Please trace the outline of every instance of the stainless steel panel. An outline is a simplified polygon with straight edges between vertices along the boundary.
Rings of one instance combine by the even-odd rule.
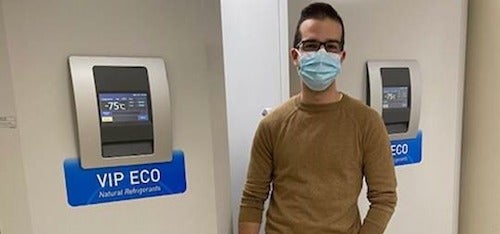
[[[390,134],[391,141],[392,140],[415,138],[417,134],[419,125],[421,96],[421,87],[420,68],[418,62],[415,60],[371,60],[367,62],[370,96],[371,107],[378,111],[382,115],[382,79],[380,69],[383,68],[409,68],[410,74],[411,96],[411,104],[410,117],[408,131],[404,133]]]
[[[164,61],[160,58],[107,57],[69,56],[69,63],[73,86],[78,127],[79,149],[81,164],[83,168],[93,168],[123,165],[129,165],[162,162],[166,162],[171,160],[172,142],[172,129],[170,103],[170,93]],[[151,104],[154,127],[153,131],[154,139],[154,154],[140,155],[106,158],[102,157],[99,116],[97,104],[97,97],[92,68],[95,66],[140,66],[147,67],[151,97]]]

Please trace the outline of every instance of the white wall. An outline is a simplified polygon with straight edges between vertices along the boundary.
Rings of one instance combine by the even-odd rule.
[[[1,183],[0,190],[0,233],[5,234],[18,234],[31,233],[31,223],[27,201],[27,195],[24,172],[23,160],[21,156],[21,152],[18,129],[0,128],[0,179]],[[2,5],[0,1],[0,116],[16,116],[13,89],[7,51],[7,44],[5,38],[5,30],[4,26]]]
[[[500,113],[500,107],[497,103],[500,98],[500,80],[498,75],[500,71],[500,31],[498,25],[500,21],[500,1],[478,1],[470,0],[469,13],[467,56],[467,65],[465,89],[464,128],[460,212],[460,234],[494,234],[499,233],[500,227],[498,220],[500,216],[500,202],[497,197],[500,192],[500,182],[499,178],[500,164],[499,152],[500,148],[500,122],[498,117]]]
[[[243,0],[221,0],[223,29],[224,61],[226,80],[226,87],[229,145],[231,168],[231,181],[233,220],[233,225],[236,229],[242,189],[246,179],[246,174],[250,153],[250,149],[254,133],[258,123],[262,117],[261,113],[264,108],[278,106],[282,101],[283,95],[287,96],[288,90],[282,93],[282,87],[288,87],[288,79],[280,79],[287,74],[287,61],[282,61],[282,40],[287,40],[286,36],[284,38],[280,36],[280,32],[284,31],[286,35],[286,24],[280,28],[280,23],[283,19],[283,12],[280,13],[280,4],[286,6],[286,1],[257,0],[253,1]]]
[[[102,233],[226,233],[229,228],[229,181],[222,52],[219,0],[177,1],[126,1],[122,0],[100,1],[59,1],[55,0],[35,1],[2,0],[3,11],[1,37],[6,39],[8,54],[2,53],[2,87],[4,87],[4,67],[11,72],[6,88],[12,81],[14,101],[10,100],[7,104],[15,104],[19,125],[19,140],[15,140],[16,130],[10,133],[0,130],[1,144],[1,176],[16,170],[17,174],[8,175],[13,181],[13,188],[1,186],[0,225],[5,225],[2,234],[75,234]],[[185,151],[188,191],[183,194],[73,208],[67,204],[62,166],[65,158],[77,156],[76,125],[67,61],[68,55],[153,56],[159,56],[165,58],[172,98],[174,147]],[[11,196],[5,194],[19,191],[19,215],[11,217],[12,205],[4,209],[3,201],[13,201]],[[4,145],[4,139],[10,140],[9,146],[20,142],[20,149],[12,151]],[[14,165],[6,170],[3,165]],[[27,191],[22,190],[25,181]]]
[[[467,11],[467,1],[459,0],[444,0],[440,1],[428,0],[415,1],[411,0],[378,0],[366,1],[339,0],[329,1],[339,12],[344,20],[346,31],[346,44],[347,58],[343,65],[343,72],[338,82],[340,90],[365,101],[366,93],[366,61],[370,59],[416,59],[420,63],[422,78],[422,95],[420,128],[423,132],[423,162],[418,165],[405,166],[397,168],[399,204],[386,233],[400,234],[454,234],[458,232],[458,209],[461,143],[461,132],[463,96],[465,42]],[[290,37],[291,41],[301,9],[311,1],[289,1]],[[291,87],[295,89],[299,86],[295,69],[291,68]],[[363,202],[363,211],[366,211],[366,202]],[[360,200],[365,201],[363,193]]]

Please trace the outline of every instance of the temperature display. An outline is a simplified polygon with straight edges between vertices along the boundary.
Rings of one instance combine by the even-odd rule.
[[[383,108],[389,109],[396,108],[407,108],[408,106],[408,87],[384,87],[383,90],[383,105],[382,103]]]
[[[104,123],[127,122],[145,122],[150,121],[149,112],[148,93],[101,93],[98,95],[100,108],[101,122]]]

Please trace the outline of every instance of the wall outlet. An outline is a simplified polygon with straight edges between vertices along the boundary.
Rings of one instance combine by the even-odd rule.
[[[262,116],[266,116],[267,115],[271,112],[272,112],[273,109],[271,108],[264,108],[262,112],[261,113]]]

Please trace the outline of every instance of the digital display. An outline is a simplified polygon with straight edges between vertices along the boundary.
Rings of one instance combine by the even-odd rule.
[[[408,87],[404,86],[406,87],[384,87],[383,90],[383,100],[382,107],[386,109],[399,108],[407,108],[408,106]]]
[[[149,112],[148,93],[98,93],[100,111],[101,123],[112,123],[135,122],[146,122],[150,121]]]

